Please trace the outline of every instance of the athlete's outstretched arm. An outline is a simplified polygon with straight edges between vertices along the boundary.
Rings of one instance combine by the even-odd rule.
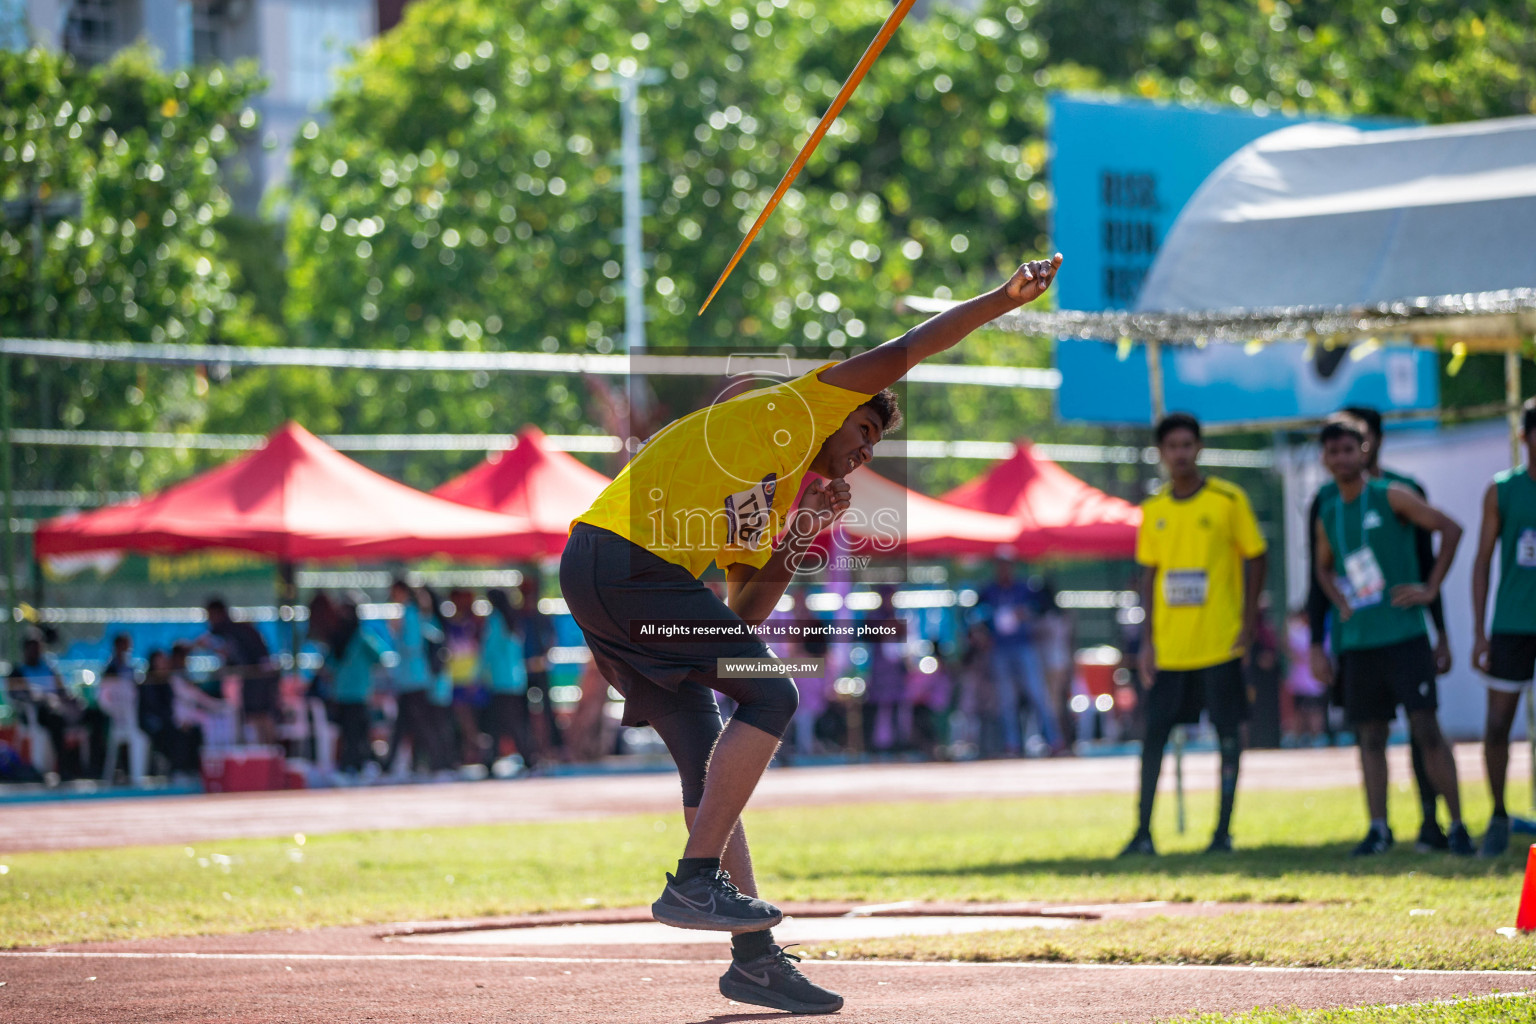
[[[1049,288],[1062,261],[1060,253],[1048,260],[1032,261],[1021,266],[1005,284],[935,316],[897,338],[834,365],[819,375],[822,382],[863,394],[874,394],[895,383],[920,361],[952,347],[979,327],[1037,298]]]

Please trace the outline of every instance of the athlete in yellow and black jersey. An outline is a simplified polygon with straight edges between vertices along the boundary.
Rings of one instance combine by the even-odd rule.
[[[799,694],[789,678],[721,676],[718,658],[770,658],[771,652],[745,629],[770,615],[816,535],[849,507],[847,475],[872,458],[875,444],[900,418],[889,388],[920,361],[952,347],[974,330],[1042,294],[1053,280],[1062,258],[1022,265],[1003,286],[940,314],[901,337],[789,382],[745,394],[684,417],[656,434],[587,512],[574,521],[561,564],[562,593],[606,679],[626,698],[625,721],[650,723],[666,743],[682,776],[688,840],[677,870],[652,908],[656,919],[679,927],[733,932],[733,963],[720,982],[721,991],[736,1000],[798,1012],[835,1012],[843,999],[807,981],[770,937],[782,913],[756,896],[750,858],[739,816],[795,713]],[[662,619],[703,623],[713,639],[671,644],[652,640],[643,627]],[[726,570],[727,598],[723,604],[698,578],[712,561]],[[730,696],[739,707],[723,730],[711,690]],[[806,474],[816,477],[791,509]]]
[[[1146,612],[1139,668],[1148,693],[1142,757],[1138,829],[1121,855],[1155,854],[1150,830],[1153,805],[1166,742],[1176,724],[1198,722],[1202,710],[1208,711],[1219,738],[1221,762],[1219,821],[1207,852],[1231,851],[1230,827],[1241,749],[1240,726],[1248,711],[1242,662],[1254,627],[1266,569],[1266,545],[1245,492],[1234,484],[1200,474],[1197,459],[1202,446],[1199,422],[1189,415],[1177,413],[1164,417],[1155,428],[1159,452],[1170,478],[1166,486],[1143,504],[1135,558],[1143,566],[1142,605]]]

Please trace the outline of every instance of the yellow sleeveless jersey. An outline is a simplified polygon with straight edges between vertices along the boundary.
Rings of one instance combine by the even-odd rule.
[[[1143,519],[1137,537],[1136,562],[1155,569],[1153,636],[1158,668],[1178,671],[1204,668],[1227,662],[1243,652],[1233,650],[1241,632],[1244,591],[1244,561],[1266,552],[1266,545],[1245,492],[1239,486],[1208,476],[1200,489],[1187,499],[1175,499],[1169,485],[1142,503]]]
[[[819,376],[831,362],[801,377],[736,396],[677,419],[652,437],[583,515],[574,520],[611,531],[700,577],[712,560],[722,568],[741,561],[759,568],[767,562],[808,467],[824,441],[870,396],[824,383]]]

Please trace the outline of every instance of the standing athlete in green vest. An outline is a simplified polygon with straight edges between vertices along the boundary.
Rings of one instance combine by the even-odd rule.
[[[1398,704],[1406,709],[1412,734],[1420,742],[1430,779],[1446,803],[1451,826],[1447,834],[1451,853],[1466,856],[1476,852],[1462,820],[1455,764],[1437,721],[1436,667],[1423,611],[1439,592],[1463,532],[1458,524],[1405,487],[1367,477],[1366,427],[1357,418],[1342,413],[1329,418],[1320,435],[1324,463],[1338,487],[1318,504],[1316,578],[1335,608],[1339,623],[1337,635],[1346,711],[1358,735],[1371,830],[1354,850],[1354,856],[1380,854],[1394,842],[1387,821],[1387,738]],[[1428,577],[1420,582],[1414,527],[1440,534],[1440,550]]]
[[[1483,840],[1481,855],[1489,858],[1503,854],[1509,843],[1510,821],[1504,800],[1509,751],[1509,735],[1521,696],[1536,675],[1536,402],[1534,398],[1524,406],[1522,423],[1526,465],[1497,474],[1485,493],[1479,544],[1473,569],[1474,665],[1485,674],[1489,692],[1484,745],[1485,761],[1494,812]],[[1491,633],[1485,628],[1491,564],[1496,547],[1500,553],[1499,580]]]
[[[1316,547],[1309,539],[1310,554],[1309,577],[1312,581],[1307,596],[1306,607],[1312,643],[1310,658],[1313,675],[1332,689],[1335,705],[1342,707],[1342,688],[1334,685],[1334,665],[1325,648],[1331,603],[1316,582]],[[1415,848],[1422,853],[1448,850],[1448,841],[1436,818],[1438,796],[1424,768],[1423,755],[1419,743],[1410,740],[1410,762],[1421,808],[1421,823]],[[1351,405],[1338,410],[1360,419],[1366,428],[1366,476],[1406,486],[1424,500],[1429,501],[1426,490],[1419,481],[1381,465],[1383,422],[1381,413],[1370,406]],[[1437,639],[1434,649],[1437,672],[1441,677],[1452,670],[1452,656],[1441,598],[1437,597],[1427,608]],[[1415,530],[1420,582],[1426,578],[1435,561],[1434,539],[1427,531]],[[1308,538],[1314,537],[1319,505],[1325,494],[1335,491],[1337,486],[1329,482],[1315,496],[1308,515]]]

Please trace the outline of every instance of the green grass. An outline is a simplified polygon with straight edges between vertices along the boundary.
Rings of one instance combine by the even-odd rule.
[[[1536,969],[1536,941],[1499,937],[1494,929],[1513,923],[1524,859],[1515,851],[1493,863],[1414,854],[1408,841],[1385,857],[1350,862],[1347,851],[1363,830],[1361,799],[1356,790],[1243,794],[1235,823],[1239,852],[1231,857],[1202,857],[1213,797],[1191,799],[1191,830],[1177,838],[1166,801],[1156,831],[1165,855],[1154,861],[1112,859],[1131,829],[1129,798],[1101,797],[872,805],[757,812],[747,817],[762,889],[770,899],[1111,901],[1190,900],[1304,904],[1294,909],[1261,908],[1216,918],[1093,923],[1072,929],[842,943],[813,948],[816,955],[1147,963],[1155,962],[1418,968]],[[681,845],[681,814],[626,817],[595,822],[360,833],[208,844],[0,856],[0,946],[15,947],[86,941],[498,915],[525,911],[647,904]],[[1394,790],[1394,825],[1409,840],[1418,818],[1405,790]],[[487,786],[487,799],[516,800],[516,786]],[[1479,825],[1488,812],[1474,804],[1468,818]]]
[[[1508,1022],[1536,1020],[1536,999],[1528,996],[1481,998],[1400,1006],[1372,1006],[1348,1009],[1316,1010],[1267,1010],[1233,1016],[1209,1015],[1180,1019],[1188,1024],[1504,1024]]]

